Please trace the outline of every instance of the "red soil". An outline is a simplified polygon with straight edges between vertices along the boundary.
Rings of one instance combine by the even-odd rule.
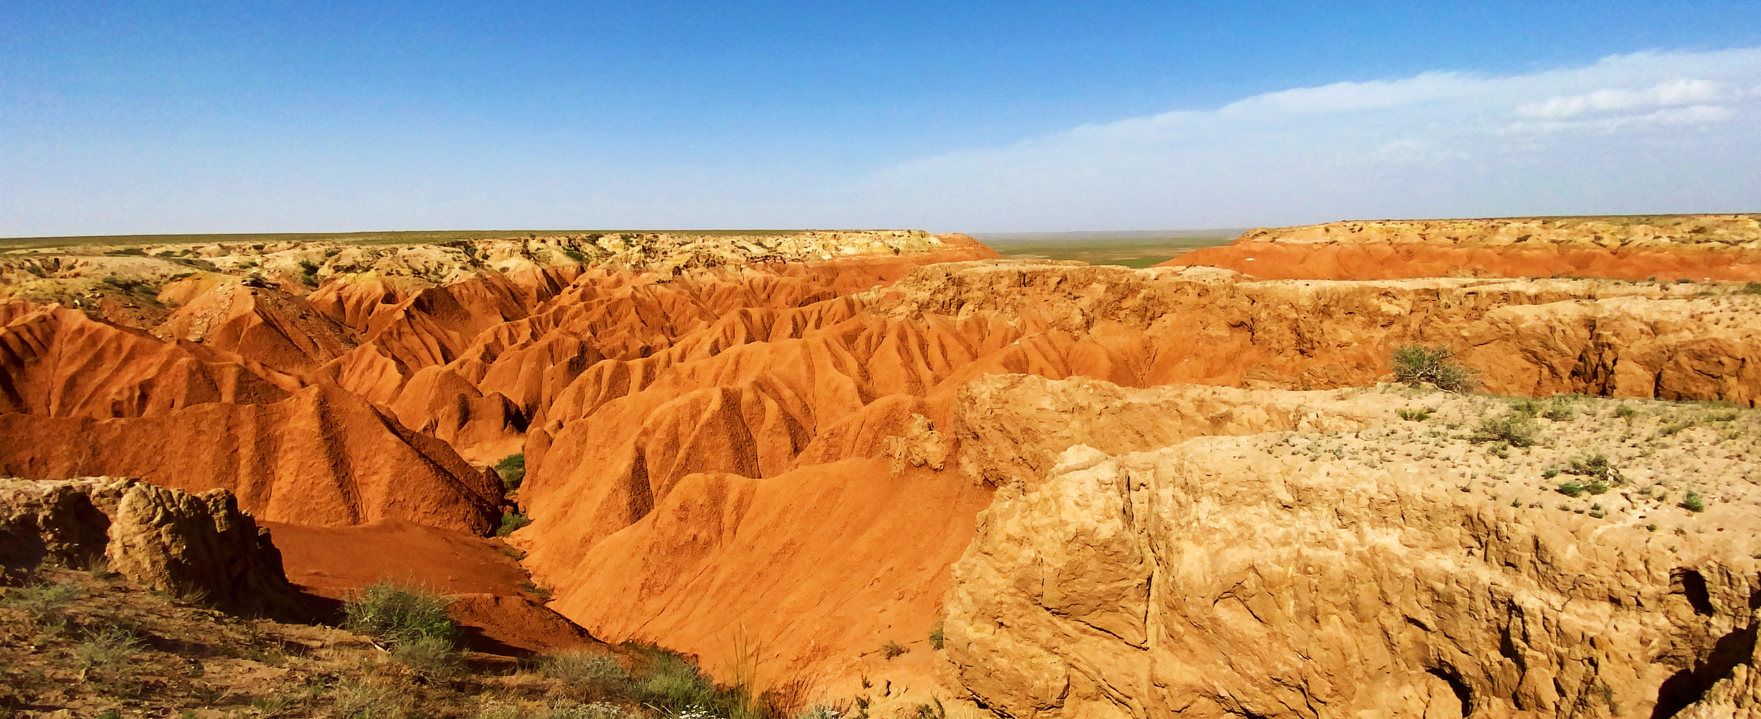
[[[1358,280],[1461,276],[1510,277],[1590,277],[1628,279],[1743,281],[1761,280],[1761,252],[1682,248],[1677,250],[1606,248],[1555,245],[1532,247],[1505,246],[1481,247],[1419,242],[1368,242],[1300,243],[1239,240],[1232,245],[1194,250],[1156,266],[1215,266],[1266,279],[1315,279]]]
[[[500,654],[519,654],[593,643],[593,639],[576,625],[542,605],[542,597],[522,587],[530,580],[513,556],[518,553],[499,540],[466,535],[395,520],[349,527],[323,527],[265,522],[282,556],[287,578],[303,592],[335,603],[347,599],[354,590],[385,579],[456,597],[448,611],[466,627],[468,643],[474,650]]]
[[[278,403],[264,405],[204,404],[145,418],[90,419],[0,413],[0,474],[47,479],[104,475],[138,477],[154,483],[194,492],[221,487],[237,494],[241,508],[264,520],[336,527],[395,518],[479,535],[492,529],[499,519],[500,482],[464,462],[443,442],[407,429],[368,402],[334,387],[312,387]]]

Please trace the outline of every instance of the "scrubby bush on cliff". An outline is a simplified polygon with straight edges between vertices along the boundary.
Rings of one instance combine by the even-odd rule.
[[[514,532],[530,524],[531,520],[522,514],[514,513],[504,513],[501,523],[496,532],[497,536],[501,537],[505,537],[510,535]]]
[[[1474,371],[1452,361],[1453,352],[1446,347],[1433,348],[1420,345],[1407,345],[1396,349],[1392,357],[1396,381],[1414,386],[1429,384],[1445,391],[1459,392],[1471,389],[1474,378]]]
[[[525,459],[522,452],[505,457],[497,463],[495,468],[507,491],[517,490],[523,481],[525,473]]]

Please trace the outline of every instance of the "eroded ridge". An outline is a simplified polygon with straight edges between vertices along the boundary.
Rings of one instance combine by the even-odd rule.
[[[1665,280],[1761,280],[1761,216],[1739,214],[1655,216],[1353,221],[1248,231],[1228,246],[1201,249],[1167,261],[1166,266],[1204,265],[1226,268],[1270,279],[1380,279],[1454,276],[1554,277],[1563,276]]]

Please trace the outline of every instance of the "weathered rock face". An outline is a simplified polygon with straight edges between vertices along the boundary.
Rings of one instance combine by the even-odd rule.
[[[1358,280],[1456,276],[1548,277],[1553,276],[1602,277],[1630,279],[1761,280],[1761,217],[1754,215],[1686,215],[1682,216],[1391,221],[1355,221],[1248,231],[1229,246],[1200,249],[1166,261],[1163,266],[1201,265],[1225,268],[1269,279],[1313,279]]]
[[[1081,374],[1133,387],[1182,382],[1265,388],[1320,388],[1370,385],[1389,371],[1388,359],[1394,349],[1410,342],[1454,347],[1463,363],[1479,371],[1484,391],[1539,396],[1571,392],[1676,399],[1717,399],[1749,405],[1761,394],[1761,324],[1752,319],[1761,299],[1727,286],[1714,291],[1687,285],[1662,286],[1591,280],[1258,281],[1208,267],[1142,271],[1023,262],[939,264],[914,273],[874,299],[869,312],[918,321],[956,317],[965,328],[991,317],[1014,328],[1021,339],[981,362],[988,370],[1059,376]]]
[[[112,569],[142,588],[198,597],[224,610],[247,615],[298,618],[306,614],[283,574],[280,555],[265,530],[259,529],[251,516],[239,510],[231,492],[213,490],[197,495],[127,479],[102,477],[57,481],[0,479],[0,535],[6,538],[0,557],[8,569],[28,568],[46,562],[77,566],[101,559]]]
[[[1358,428],[1292,427],[1302,432],[1189,439],[1160,450],[1113,454],[1072,442],[1081,433],[1032,431],[1072,415],[1087,383],[1065,382],[1048,395],[994,383],[988,403],[1020,416],[1044,415],[1020,434],[1031,458],[1062,450],[1053,466],[1028,475],[1037,464],[1002,463],[1004,475],[1020,477],[979,518],[973,542],[952,570],[946,620],[947,658],[964,689],[985,706],[1011,717],[1642,716],[1725,716],[1754,709],[1753,664],[1761,590],[1756,492],[1740,478],[1755,470],[1755,459],[1738,450],[1733,466],[1697,474],[1713,502],[1702,515],[1649,499],[1661,484],[1639,488],[1637,476],[1677,481],[1681,459],[1622,449],[1614,460],[1630,478],[1619,492],[1590,497],[1591,511],[1555,492],[1528,460],[1495,458],[1446,430],[1395,422],[1381,395],[1302,393],[1247,399],[1243,406],[1309,403],[1320,417],[1358,407]],[[1572,452],[1622,446],[1610,406],[1544,437]],[[1097,393],[1093,405],[1172,404],[1170,389]],[[980,451],[961,461],[985,466],[994,456]]]

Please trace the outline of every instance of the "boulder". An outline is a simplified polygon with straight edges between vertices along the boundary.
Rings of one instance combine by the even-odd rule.
[[[235,497],[224,489],[192,494],[125,478],[98,477],[55,481],[0,479],[0,559],[8,570],[28,569],[44,563],[79,566],[101,561],[130,582],[150,590],[191,597],[236,614],[297,620],[305,613],[283,572],[281,558],[266,529],[259,528],[251,516],[239,510]]]

